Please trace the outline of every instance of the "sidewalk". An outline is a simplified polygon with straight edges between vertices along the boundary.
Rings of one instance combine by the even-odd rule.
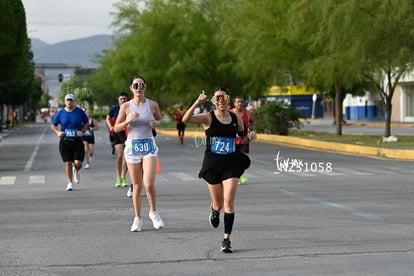
[[[6,129],[5,130],[4,127],[0,133],[0,143],[1,143],[3,138],[7,138],[14,130]]]
[[[267,134],[257,134],[257,142],[285,145],[308,149],[342,153],[377,157],[402,160],[414,160],[414,150],[397,150],[363,146],[311,140],[288,136],[284,136]],[[383,136],[385,128],[385,122],[348,122],[342,128],[343,134],[366,134]],[[307,123],[305,122],[302,128],[304,130],[323,132],[335,133],[336,129],[331,118],[329,119],[318,119],[312,120]],[[391,124],[391,133],[396,136],[403,135],[414,135],[414,124],[396,124]],[[196,130],[186,129],[186,137],[193,137],[195,138],[204,137],[204,132],[200,129]],[[159,134],[168,136],[177,137],[177,130],[173,129],[158,129]]]

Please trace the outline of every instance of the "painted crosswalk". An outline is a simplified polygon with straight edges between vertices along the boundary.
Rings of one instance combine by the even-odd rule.
[[[272,177],[288,177],[309,178],[313,178],[318,176],[329,177],[345,177],[350,176],[369,177],[373,175],[400,175],[405,170],[399,169],[393,170],[376,168],[368,169],[359,169],[359,170],[341,167],[339,167],[329,171],[314,172],[310,171],[298,171],[282,172],[275,170],[254,169],[252,168],[247,171],[248,178],[255,182]],[[0,186],[9,186],[19,184],[25,184],[34,186],[46,184],[48,176],[46,175],[7,175],[3,176],[0,176]],[[190,172],[176,171],[174,172],[162,172],[157,174],[156,179],[156,183],[167,183],[171,182],[190,183],[200,181],[196,172]],[[49,176],[49,181],[55,181],[56,177]]]
[[[45,182],[45,176],[43,175],[33,175],[29,177],[29,184],[44,184]]]
[[[16,180],[16,176],[4,176],[0,178],[0,185],[12,185],[14,184]]]

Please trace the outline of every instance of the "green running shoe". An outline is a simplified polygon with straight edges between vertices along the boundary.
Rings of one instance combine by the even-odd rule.
[[[240,183],[242,184],[247,182],[247,177],[246,173],[243,173],[240,178]]]
[[[121,180],[121,186],[124,187],[128,187],[129,186],[125,177],[122,177]]]
[[[116,184],[115,182],[115,187],[121,187],[122,181],[121,177],[117,177]]]

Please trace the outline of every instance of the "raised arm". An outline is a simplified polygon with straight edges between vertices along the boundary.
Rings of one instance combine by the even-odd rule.
[[[207,125],[209,124],[208,115],[208,114],[203,113],[201,114],[193,115],[195,108],[198,106],[207,99],[207,95],[205,95],[205,91],[203,89],[202,92],[197,99],[193,104],[185,113],[182,119],[183,123],[202,124]]]

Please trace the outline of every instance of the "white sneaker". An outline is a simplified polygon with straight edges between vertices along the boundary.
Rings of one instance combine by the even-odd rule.
[[[75,168],[73,171],[73,179],[76,184],[78,184],[80,181],[80,176],[78,170],[77,172]]]
[[[127,197],[131,198],[133,194],[133,191],[131,186],[130,186],[127,192]]]
[[[90,162],[94,162],[94,156],[92,155],[90,155],[89,160],[90,158]]]
[[[86,163],[84,167],[85,169],[89,169],[90,168],[90,164],[88,163]]]
[[[134,220],[130,230],[132,232],[138,232],[142,231],[142,219],[138,218],[139,217],[134,217]]]
[[[68,183],[66,189],[66,191],[72,191],[73,190],[73,186],[72,183]]]
[[[159,229],[164,227],[164,223],[158,212],[159,211],[154,211],[156,212],[149,213],[149,217],[152,221],[153,222],[153,226],[155,229]]]

